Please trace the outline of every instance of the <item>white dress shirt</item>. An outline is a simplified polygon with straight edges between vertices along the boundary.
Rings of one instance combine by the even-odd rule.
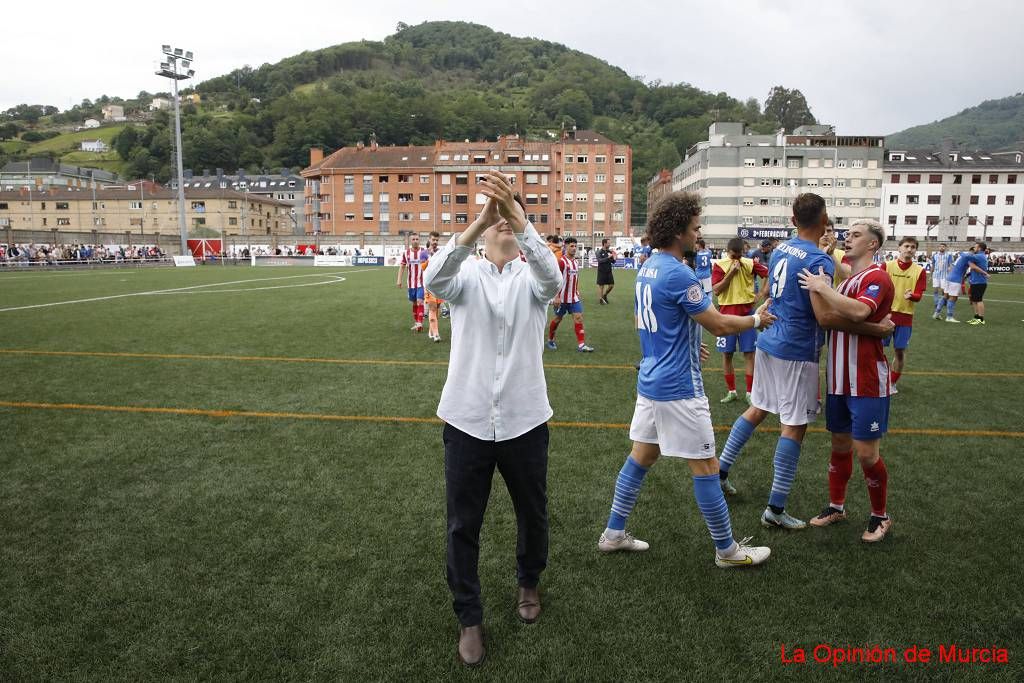
[[[500,270],[487,258],[466,260],[474,253],[472,247],[456,245],[457,235],[429,260],[424,279],[426,289],[450,304],[451,348],[448,374],[437,411],[438,417],[463,432],[481,440],[502,441],[517,437],[547,421],[553,413],[548,401],[543,365],[543,336],[547,321],[547,304],[561,287],[562,279],[555,257],[532,225],[528,222],[523,234],[515,236],[527,262],[515,258]]]

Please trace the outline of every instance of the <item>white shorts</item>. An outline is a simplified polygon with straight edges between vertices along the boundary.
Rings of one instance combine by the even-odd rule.
[[[817,362],[785,360],[777,358],[757,349],[755,353],[755,368],[751,398],[751,402],[754,407],[778,415],[783,425],[796,426],[812,423],[816,420],[819,410],[818,394],[819,390],[819,367]]]
[[[946,295],[955,297],[959,297],[961,293],[962,286],[962,282],[956,282],[946,281],[944,291]]]
[[[711,276],[706,278],[701,278],[700,282],[705,293],[710,294],[712,293],[712,280]]]
[[[940,279],[933,276],[932,281],[932,285],[933,289],[939,289],[944,291],[947,285],[947,281],[944,279]]]
[[[630,429],[630,437],[633,441],[658,445],[663,456],[693,459],[706,459],[716,455],[714,434],[708,401],[706,397],[668,401],[655,401],[638,395]]]

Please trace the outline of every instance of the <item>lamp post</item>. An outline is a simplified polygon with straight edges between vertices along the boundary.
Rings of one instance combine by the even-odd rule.
[[[181,255],[187,254],[187,231],[184,201],[183,170],[180,113],[180,104],[178,90],[178,81],[190,78],[196,73],[190,67],[193,60],[193,53],[166,44],[162,46],[163,60],[156,75],[171,79],[173,83],[173,89],[175,112],[175,127],[178,209]],[[179,72],[179,61],[182,70]]]

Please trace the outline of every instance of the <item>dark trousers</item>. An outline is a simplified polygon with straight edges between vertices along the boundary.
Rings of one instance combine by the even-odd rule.
[[[546,482],[549,433],[546,422],[516,438],[500,442],[479,440],[446,423],[443,431],[447,509],[447,580],[453,596],[453,607],[459,621],[464,627],[482,623],[483,615],[478,572],[479,536],[490,492],[494,469],[498,468],[510,494],[517,518],[518,534],[516,557],[518,586],[535,588],[547,563],[548,533]]]

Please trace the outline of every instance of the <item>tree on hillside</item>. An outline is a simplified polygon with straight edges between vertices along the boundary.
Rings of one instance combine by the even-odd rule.
[[[811,111],[806,99],[799,89],[788,89],[778,84],[770,92],[765,104],[764,115],[778,122],[789,133],[798,126],[812,124],[817,122]]]

